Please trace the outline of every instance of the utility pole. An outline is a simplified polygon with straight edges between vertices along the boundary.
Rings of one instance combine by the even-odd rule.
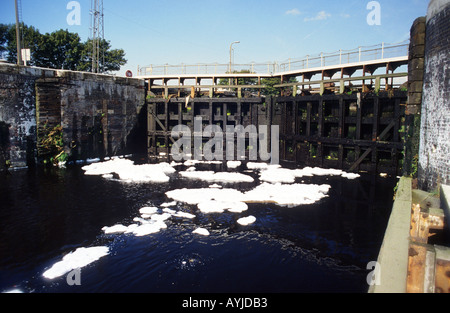
[[[17,52],[17,64],[19,65],[23,65],[21,51],[20,24],[19,17],[18,4],[18,0],[15,0],[15,6],[16,24],[16,34]]]

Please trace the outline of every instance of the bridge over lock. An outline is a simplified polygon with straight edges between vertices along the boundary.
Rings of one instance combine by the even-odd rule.
[[[408,70],[401,71],[408,63],[408,42],[393,45],[383,44],[372,47],[361,47],[355,50],[309,56],[299,59],[291,59],[286,62],[237,64],[211,64],[151,66],[140,68],[139,77],[145,80],[147,89],[152,96],[147,98],[148,108],[148,153],[151,158],[168,157],[175,140],[172,136],[172,131],[176,125],[187,125],[193,133],[196,118],[202,117],[202,129],[209,125],[218,125],[224,130],[229,126],[245,126],[278,125],[280,129],[279,148],[281,161],[304,166],[316,166],[338,168],[354,172],[363,171],[396,175],[401,171],[403,143],[401,130],[405,120],[406,89],[400,86],[407,78]],[[280,89],[279,97],[264,95],[266,78],[277,78],[277,83],[271,87]],[[246,133],[247,160],[253,148]],[[202,138],[204,144],[211,138]],[[195,147],[191,147],[193,156]],[[224,139],[223,147],[227,146]]]
[[[152,65],[140,68],[138,77],[143,79],[147,82],[148,90],[161,97],[189,95],[193,96],[202,91],[212,98],[226,90],[230,91],[235,90],[237,97],[241,98],[243,89],[255,91],[261,97],[261,90],[268,87],[263,80],[269,78],[279,78],[279,83],[272,87],[280,88],[285,92],[290,89],[290,94],[295,95],[306,92],[323,94],[330,91],[341,94],[352,90],[366,92],[371,89],[375,91],[393,89],[395,82],[395,78],[401,78],[407,76],[407,72],[395,72],[408,64],[408,41],[396,44],[382,44],[350,50],[342,50],[331,53],[322,53],[297,59],[291,59],[281,62],[254,63],[240,64],[221,64],[217,63],[209,64]]]

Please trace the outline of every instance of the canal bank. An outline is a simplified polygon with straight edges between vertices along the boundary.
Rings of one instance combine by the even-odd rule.
[[[390,218],[374,272],[373,279],[369,292],[380,293],[390,292],[403,293],[450,293],[450,242],[449,238],[450,160],[450,144],[448,137],[450,130],[450,87],[448,78],[450,73],[448,51],[449,47],[450,17],[450,1],[440,0],[432,0],[429,4],[427,15],[416,20],[411,29],[411,36],[408,93],[408,111],[412,113],[407,118],[414,127],[407,130],[407,137],[405,141],[405,153],[404,176],[400,178]]]
[[[392,210],[376,265],[373,269],[372,284],[369,289],[369,293],[450,293],[450,278],[448,274],[450,270],[449,225],[448,221],[449,213],[450,186],[441,185],[439,195],[412,188],[412,178],[402,177],[399,182]]]

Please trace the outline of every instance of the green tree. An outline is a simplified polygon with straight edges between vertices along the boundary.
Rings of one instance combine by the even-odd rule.
[[[0,58],[2,58],[3,54],[8,51],[7,50],[6,45],[7,45],[7,41],[8,26],[4,24],[0,24]]]
[[[57,69],[74,70],[78,67],[81,61],[81,57],[84,46],[78,34],[71,33],[67,30],[60,30],[40,36],[41,37],[40,44],[38,48],[39,53],[37,55],[36,66],[45,67]]]
[[[15,24],[8,25],[0,24],[0,52],[6,54],[6,58],[8,62],[13,63],[17,63],[17,52],[16,35],[16,31]],[[33,66],[38,66],[36,62],[39,58],[40,51],[39,47],[41,43],[42,36],[38,30],[32,26],[27,26],[22,24],[20,28],[22,36],[22,41],[23,47],[30,48],[31,57],[31,61],[26,64]]]
[[[27,64],[31,66],[35,66],[58,69],[82,71],[92,71],[92,40],[82,43],[78,34],[69,32],[68,30],[59,30],[51,33],[41,34],[34,26],[21,25],[22,43],[24,48],[30,48],[31,60]],[[120,70],[121,66],[126,65],[125,53],[123,49],[111,49],[110,41],[102,40],[100,44],[101,51],[100,66],[101,72],[106,73]],[[0,54],[6,55],[8,63],[17,63],[16,31],[15,24],[6,25],[0,23]]]
[[[100,47],[99,68],[102,73],[107,73],[120,70],[121,66],[125,65],[128,62],[125,58],[125,53],[123,49],[117,49],[111,50],[111,45],[109,41],[105,40],[100,40]],[[76,69],[79,71],[83,71],[92,72],[92,57],[91,59],[93,41],[90,39],[84,44],[80,62]]]

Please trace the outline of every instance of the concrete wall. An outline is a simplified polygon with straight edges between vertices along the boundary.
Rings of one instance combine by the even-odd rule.
[[[44,132],[45,127],[50,128],[59,125],[63,126],[63,135],[65,146],[65,152],[77,159],[83,159],[117,154],[123,152],[127,145],[128,137],[136,125],[139,114],[145,103],[145,94],[144,81],[137,79],[124,78],[105,75],[24,67],[6,64],[0,64],[0,150],[0,166],[9,160],[13,167],[30,165],[35,159],[39,160],[40,152],[38,143]]]
[[[421,129],[419,159],[419,188],[430,191],[436,189],[439,184],[450,184],[450,64],[449,60],[450,42],[450,1],[446,0],[431,0],[427,16],[425,55],[424,78],[421,119]]]

